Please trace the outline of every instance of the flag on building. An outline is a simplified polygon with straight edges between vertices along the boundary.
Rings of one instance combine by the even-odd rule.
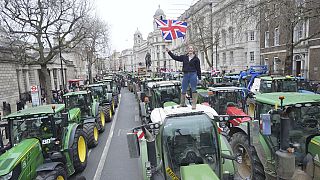
[[[156,24],[157,22],[157,27],[159,27],[162,33],[163,38],[166,40],[171,41],[174,39],[181,38],[181,37],[184,38],[187,28],[187,22],[180,21],[176,20],[161,20],[155,19]]]

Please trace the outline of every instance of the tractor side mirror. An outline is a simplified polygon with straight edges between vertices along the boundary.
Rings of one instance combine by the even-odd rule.
[[[69,117],[68,113],[64,112],[63,114],[62,112],[62,125],[63,127],[67,127],[68,123],[68,119]]]
[[[262,114],[261,113],[260,118],[262,121],[262,134],[265,135],[271,135],[271,115],[269,114]]]
[[[127,142],[129,154],[130,159],[131,158],[139,158],[140,156],[139,148],[138,141],[139,143],[138,139],[137,134],[133,133],[129,132],[131,133],[127,133]]]

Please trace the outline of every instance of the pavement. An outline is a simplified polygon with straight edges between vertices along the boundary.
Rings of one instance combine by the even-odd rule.
[[[86,169],[81,173],[70,177],[71,180],[75,180],[80,179],[79,176],[84,176],[88,180],[123,180],[127,179],[134,180],[140,180],[142,177],[138,159],[130,159],[127,146],[126,133],[132,128],[140,125],[140,121],[139,117],[137,101],[136,100],[133,93],[129,92],[127,88],[123,88],[121,92],[121,97],[119,106],[111,122],[107,123],[106,129],[104,133],[100,134],[99,139],[99,143],[97,147],[90,149],[88,155],[89,155]]]

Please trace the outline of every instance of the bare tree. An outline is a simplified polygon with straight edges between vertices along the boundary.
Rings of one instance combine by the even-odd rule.
[[[75,47],[84,37],[85,34],[83,20],[88,14],[90,8],[86,1],[76,0],[4,0],[1,4],[1,11],[2,25],[6,32],[10,34],[10,38],[14,47],[26,52],[32,52],[33,56],[32,58],[22,58],[24,64],[36,64],[41,66],[40,83],[45,89],[47,96],[47,102],[50,103],[52,99],[51,85],[51,81],[47,66],[58,53],[62,50]],[[55,43],[56,39],[58,39],[59,43]],[[21,52],[16,54],[21,56]]]
[[[293,49],[301,45],[301,43],[307,41],[320,35],[320,29],[315,30],[307,32],[305,36],[300,37],[296,39],[294,37],[296,29],[304,23],[309,22],[317,22],[319,25],[320,11],[320,0],[258,0],[243,1],[242,6],[237,9],[237,14],[239,24],[247,23],[251,21],[258,22],[258,26],[265,26],[269,24],[270,20],[272,20],[272,22],[276,22],[279,27],[285,31],[282,34],[284,41],[286,52],[286,57],[284,63],[284,74],[292,74],[293,60]]]
[[[213,40],[212,24],[210,21],[211,18],[206,18],[202,15],[195,15],[190,18],[189,22],[192,26],[189,26],[189,30],[192,34],[189,38],[189,43],[194,44],[199,50],[204,52],[204,56],[206,60],[210,67],[213,67],[213,63],[209,58],[210,49],[212,53],[212,48],[214,43]]]
[[[78,44],[78,50],[80,50],[79,54],[88,62],[88,68],[89,82],[91,83],[93,82],[92,71],[92,65],[96,63],[98,59],[94,57],[98,55],[98,51],[101,55],[106,57],[110,52],[109,35],[109,28],[108,24],[97,17],[93,18],[88,18],[86,21],[86,35],[82,42]]]

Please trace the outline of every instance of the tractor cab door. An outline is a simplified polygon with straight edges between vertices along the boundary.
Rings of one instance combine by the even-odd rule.
[[[7,122],[1,122],[0,125],[0,138],[1,136],[0,143],[0,155],[4,153],[7,150],[11,148],[10,138],[9,133],[10,135],[9,130],[9,126]]]

